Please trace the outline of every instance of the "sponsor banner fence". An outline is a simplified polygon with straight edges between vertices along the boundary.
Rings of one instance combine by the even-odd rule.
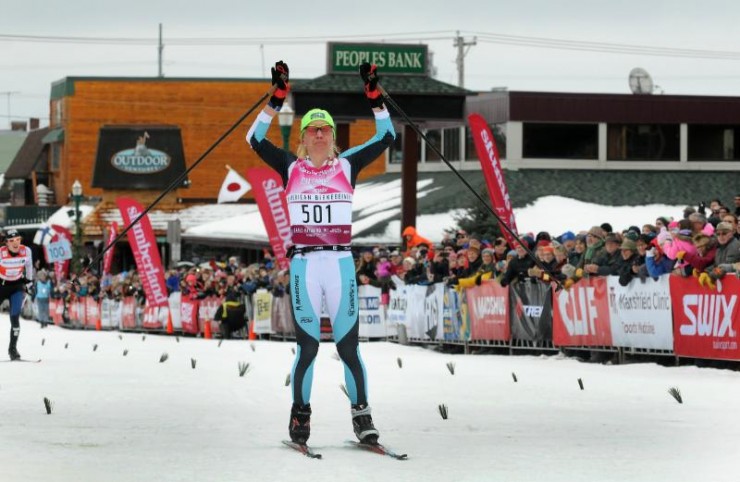
[[[271,326],[273,332],[291,336],[295,334],[295,328],[293,320],[292,302],[290,296],[286,295],[272,299],[272,309]]]
[[[256,334],[272,333],[272,325],[271,320],[273,296],[270,292],[264,289],[258,289],[254,295],[254,313],[253,317],[254,321],[253,332]]]
[[[442,339],[443,335],[443,324],[444,285],[440,283],[435,285],[406,285],[407,301],[406,320],[407,334],[409,338],[426,339]]]
[[[509,313],[512,339],[519,340],[543,342],[552,340],[552,286],[538,281],[515,282],[510,286],[509,295],[510,306]]]
[[[740,326],[740,309],[737,304],[740,293],[740,280],[733,276],[725,276],[717,285],[716,291],[698,285],[695,279],[671,276],[670,283],[671,300],[674,307],[674,353],[680,356],[717,359],[740,359],[740,348],[738,348],[738,330]]]
[[[394,282],[397,286],[397,290],[390,290],[389,295],[389,303],[387,309],[387,318],[388,322],[397,326],[399,324],[406,325],[406,316],[408,301],[408,297],[406,287],[399,278],[394,277]]]
[[[553,343],[557,346],[612,346],[610,315],[606,293],[607,285],[606,279],[601,277],[584,278],[568,290],[562,290],[558,292],[554,301],[553,318]]]
[[[478,286],[467,289],[467,301],[470,319],[471,331],[470,340],[483,340],[506,341],[510,340],[508,287],[503,287],[494,282],[486,282]]]
[[[180,302],[180,316],[182,331],[188,334],[199,334],[199,329],[198,317],[199,309],[199,304],[197,300],[192,300],[184,297]]]
[[[385,312],[381,307],[381,289],[370,285],[360,285],[358,291],[359,313],[359,336],[366,338],[376,338],[385,337],[390,335],[386,321]],[[397,333],[394,329],[393,336]]]
[[[627,286],[621,286],[618,281],[618,277],[612,276],[607,278],[608,300],[612,341],[614,346],[633,348],[664,350],[673,350],[673,324],[669,286],[669,276],[662,276],[656,280],[649,278],[643,282],[638,279],[634,280]]]
[[[469,328],[469,321],[466,315],[466,310],[463,310],[463,299],[465,291],[459,292],[456,289],[446,288],[444,293],[443,316],[443,339],[451,341],[463,341],[468,340],[470,335]]]

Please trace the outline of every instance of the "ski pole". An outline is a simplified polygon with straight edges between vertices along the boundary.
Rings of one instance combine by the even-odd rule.
[[[81,274],[83,274],[89,270],[90,266],[94,266],[104,255],[113,246],[138,222],[171,191],[177,187],[187,176],[193,170],[222,142],[258,107],[275,92],[276,86],[272,86],[268,91],[227,130],[185,171],[181,174],[151,203],[124,229],[93,259],[88,267],[83,270]]]
[[[388,104],[396,110],[420,137],[425,141],[426,145],[432,149],[457,177],[484,206],[487,210],[498,222],[522,247],[528,255],[541,270],[548,274],[551,280],[555,282],[559,290],[563,288],[562,284],[554,275],[532,252],[521,239],[492,208],[485,201],[459,172],[445,157],[435,144],[431,143],[426,136],[398,105],[391,97],[385,89],[378,82],[378,88]]]

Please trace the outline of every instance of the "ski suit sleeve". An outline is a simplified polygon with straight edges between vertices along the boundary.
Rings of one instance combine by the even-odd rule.
[[[354,188],[358,172],[373,161],[386,149],[391,146],[395,137],[395,132],[387,110],[383,110],[378,112],[374,112],[375,117],[376,131],[375,135],[363,144],[349,149],[341,153],[338,157],[347,159],[352,168],[351,184]]]
[[[255,152],[259,155],[262,160],[276,171],[281,177],[285,186],[287,184],[288,174],[288,169],[291,163],[296,160],[296,156],[289,152],[277,147],[266,138],[267,131],[274,117],[263,110],[257,117],[247,133],[246,140]]]

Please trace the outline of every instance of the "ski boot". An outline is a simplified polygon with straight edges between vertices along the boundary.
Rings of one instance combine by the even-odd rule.
[[[15,361],[21,359],[21,355],[20,354],[15,346],[10,346],[8,352],[11,361]]]
[[[312,411],[311,410],[310,404],[300,406],[302,405],[292,404],[289,426],[289,434],[292,441],[298,444],[306,444],[307,441],[310,435],[310,419]]]
[[[352,405],[352,419],[354,432],[360,442],[364,444],[368,444],[372,445],[377,443],[380,434],[373,424],[370,407],[366,405]]]

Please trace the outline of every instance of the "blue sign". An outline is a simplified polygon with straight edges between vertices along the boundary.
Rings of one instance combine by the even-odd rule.
[[[47,263],[62,262],[72,258],[72,249],[69,240],[64,239],[44,246],[44,249]]]

